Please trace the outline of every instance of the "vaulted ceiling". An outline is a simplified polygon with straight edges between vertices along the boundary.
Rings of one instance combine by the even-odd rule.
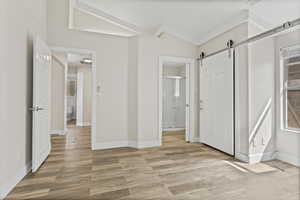
[[[258,13],[263,15],[267,12],[260,11],[261,7],[256,5],[259,0],[71,0],[72,14],[73,20],[71,26],[78,29],[88,31],[110,34],[128,37],[144,33],[158,34],[166,32],[185,40],[196,44],[200,44],[208,40],[216,29],[233,26],[247,18],[249,14],[249,8],[257,7]],[[285,0],[286,7],[291,6],[287,1],[298,1],[296,0]],[[277,0],[261,0],[271,2]],[[273,13],[267,15],[273,16]]]

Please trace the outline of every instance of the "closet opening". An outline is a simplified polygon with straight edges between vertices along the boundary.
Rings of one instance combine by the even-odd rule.
[[[193,60],[186,59],[182,58],[166,57],[160,57],[160,68],[159,89],[160,93],[159,98],[159,115],[160,113],[159,122],[159,134],[160,140],[162,145],[172,145],[176,144],[179,145],[183,143],[190,142],[192,141],[191,136],[193,131],[191,130],[193,126],[191,123],[192,122],[191,117],[194,115],[190,113],[192,113],[194,108],[191,96],[193,90],[191,88],[193,81],[191,81],[191,70],[194,66]]]

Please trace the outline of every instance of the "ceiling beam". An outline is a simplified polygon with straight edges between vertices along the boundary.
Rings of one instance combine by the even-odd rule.
[[[73,9],[75,8],[85,13],[96,17],[104,21],[108,22],[121,28],[134,33],[137,35],[142,33],[144,31],[138,27],[134,25],[124,21],[105,12],[93,6],[79,0],[70,0],[70,6],[72,6],[73,7],[69,9]],[[72,20],[70,20],[70,26],[72,26]],[[70,14],[74,14],[71,12],[70,10]]]

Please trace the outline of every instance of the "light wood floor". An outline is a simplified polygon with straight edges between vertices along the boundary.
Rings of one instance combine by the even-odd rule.
[[[122,148],[109,150],[95,151],[90,151],[90,128],[81,128],[71,127],[67,137],[61,136],[53,136],[53,149],[48,159],[36,174],[30,174],[23,179],[6,199],[66,199],[133,200],[248,200],[300,200],[300,194],[300,169],[278,161],[274,161],[256,165],[247,165],[237,162],[227,155],[200,144],[190,144],[184,142],[184,136],[183,132],[164,133],[162,147],[137,150],[130,148]]]

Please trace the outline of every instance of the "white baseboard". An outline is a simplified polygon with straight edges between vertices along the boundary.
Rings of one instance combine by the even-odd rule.
[[[275,154],[274,152],[270,152],[255,154],[247,155],[242,153],[236,152],[235,154],[235,158],[238,160],[248,163],[253,164],[261,162],[266,161],[274,160],[275,158]]]
[[[108,149],[117,148],[128,147],[128,141],[116,141],[114,142],[109,142],[101,143],[97,143],[93,144],[93,150],[101,150]]]
[[[111,149],[115,148],[130,147],[139,149],[144,148],[157,147],[161,146],[161,142],[157,141],[144,141],[140,142],[136,141],[116,141],[116,142],[98,143],[97,142],[94,146],[93,144],[93,150],[98,150]]]
[[[161,142],[157,141],[145,141],[139,142],[141,141],[137,142],[139,141],[129,141],[128,143],[128,147],[130,147],[140,149],[144,148],[157,147],[161,146]]]
[[[235,154],[235,158],[243,162],[250,163],[257,163],[262,161],[266,161],[273,160],[277,157],[276,156],[274,152],[270,152],[259,154],[247,155],[242,153],[236,152]],[[194,143],[198,142],[201,143],[201,139],[199,138],[194,138],[190,141]]]
[[[183,128],[164,128],[163,131],[170,131],[168,132],[177,131],[184,131],[187,129]]]
[[[192,138],[190,142],[195,143],[201,143],[200,138]]]
[[[65,132],[67,131],[63,130],[50,130],[50,134],[53,135],[65,135]]]
[[[92,125],[91,122],[80,122],[76,123],[76,126],[91,126]]]
[[[237,152],[236,151],[235,156],[236,159],[241,161],[244,162],[248,163],[249,162],[249,158],[248,155],[246,155],[242,153]]]
[[[136,141],[128,141],[128,147],[134,148],[138,148],[138,142]]]
[[[273,152],[267,152],[263,153],[253,154],[249,155],[249,163],[252,164],[258,163],[260,162],[274,160],[275,158],[275,153]]]
[[[15,176],[8,179],[7,180],[5,184],[0,186],[0,199],[4,199],[13,189],[31,170],[31,163],[32,162],[28,163],[22,168],[15,173]]]
[[[276,159],[281,160],[281,161],[289,163],[296,166],[300,167],[300,158],[299,156],[295,156],[288,153],[282,152],[277,152],[276,155]]]
[[[137,147],[138,149],[143,148],[157,147],[161,146],[161,142],[159,141],[139,141]]]

